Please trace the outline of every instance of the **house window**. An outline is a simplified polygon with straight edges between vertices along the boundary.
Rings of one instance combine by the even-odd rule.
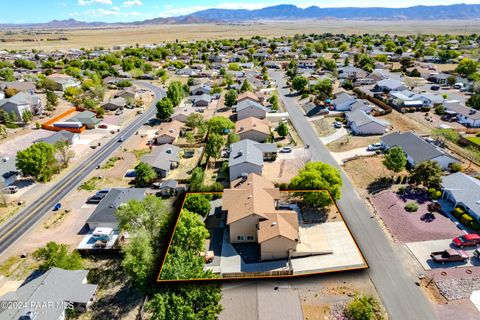
[[[244,241],[245,240],[245,236],[243,235],[238,235],[237,237],[237,241]]]
[[[248,235],[247,237],[247,241],[253,241],[254,240],[254,236]]]

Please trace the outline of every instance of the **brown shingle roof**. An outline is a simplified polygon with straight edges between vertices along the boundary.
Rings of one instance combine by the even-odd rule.
[[[175,138],[177,138],[183,125],[183,123],[179,121],[175,120],[173,120],[173,121],[161,123],[159,127],[158,134],[160,136],[166,135]]]
[[[239,134],[245,132],[252,131],[252,130],[268,134],[270,133],[269,125],[268,121],[263,119],[259,119],[255,117],[249,117],[244,119],[243,119],[236,122],[235,127],[236,125],[236,133]]]
[[[258,102],[260,102],[260,99],[256,94],[249,91],[242,93],[237,97],[237,103],[242,101],[246,99],[249,99]]]
[[[258,237],[258,243],[261,243],[276,237],[281,236],[291,240],[295,241],[299,239],[299,233],[298,235],[299,226],[297,214],[293,211],[278,211],[271,213],[267,213],[268,220],[263,221],[259,222]]]

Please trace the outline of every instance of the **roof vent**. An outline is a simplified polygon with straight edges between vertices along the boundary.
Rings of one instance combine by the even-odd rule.
[[[272,222],[271,225],[271,227],[275,227],[277,224],[277,222]]]
[[[253,195],[249,195],[248,198],[249,199],[253,198]]]

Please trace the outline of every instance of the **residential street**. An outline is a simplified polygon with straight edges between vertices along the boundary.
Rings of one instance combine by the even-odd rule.
[[[148,83],[138,81],[134,83],[155,92],[155,98],[152,104],[145,113],[138,117],[125,129],[113,137],[109,142],[104,145],[91,157],[84,160],[78,166],[59,181],[49,190],[7,222],[0,227],[0,254],[2,254],[13,244],[17,241],[37,223],[46,214],[55,206],[55,204],[61,202],[62,198],[81,183],[85,178],[92,171],[112,154],[121,145],[117,140],[121,137],[125,140],[135,133],[143,124],[154,116],[156,112],[155,103],[165,95],[164,90]]]
[[[436,319],[432,306],[426,297],[415,284],[415,279],[410,276],[397,255],[388,238],[375,219],[370,218],[371,214],[364,201],[360,198],[351,182],[342,169],[341,171],[343,181],[342,196],[337,203],[347,223],[359,245],[369,265],[369,275],[376,288],[389,315],[393,319],[410,320],[419,320]],[[305,144],[310,146],[313,161],[322,161],[341,169],[337,162],[320,140],[309,122],[304,116],[295,98],[290,96],[290,90],[283,87],[287,85],[281,72],[270,71],[270,76],[277,82],[279,94],[290,115],[290,119],[299,135]]]

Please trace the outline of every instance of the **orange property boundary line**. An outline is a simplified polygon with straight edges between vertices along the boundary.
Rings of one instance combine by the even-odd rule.
[[[296,192],[327,192],[332,201],[332,202],[341,218],[354,242],[356,247],[362,258],[365,266],[363,267],[354,267],[335,270],[315,272],[302,274],[277,276],[266,276],[222,278],[223,277],[215,278],[206,278],[184,279],[160,279],[161,274],[174,237],[177,226],[186,198],[189,194],[222,194],[222,192],[187,192],[184,198],[172,232],[169,243],[162,260],[160,270],[157,277],[157,283],[183,283],[187,282],[190,283],[210,281],[214,282],[223,281],[231,281],[263,279],[275,279],[296,278],[305,277],[323,274],[327,274],[351,271],[368,269],[369,266],[367,261],[359,247],[357,242],[336,203],[328,190],[281,190],[281,192],[287,192],[291,193]]]
[[[72,108],[54,117],[46,122],[42,124],[42,129],[53,131],[60,131],[64,130],[67,131],[74,133],[81,133],[85,131],[85,125],[80,128],[62,128],[53,126],[53,122],[54,123],[76,112],[77,110],[76,108]]]

